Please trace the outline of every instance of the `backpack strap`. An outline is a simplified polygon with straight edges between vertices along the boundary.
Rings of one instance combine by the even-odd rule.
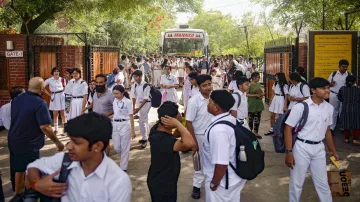
[[[335,71],[333,72],[331,78],[332,76],[331,81],[332,83],[334,79],[335,74],[336,76],[337,71]]]
[[[238,109],[241,103],[241,95],[237,92],[236,92],[232,94],[238,95],[237,96],[239,100],[237,108],[238,106]]]
[[[305,125],[307,121],[309,113],[309,107],[307,103],[305,102],[301,102],[302,105],[303,103],[304,109],[302,115],[297,125],[294,130],[294,131],[297,135],[299,131],[300,132]]]
[[[72,161],[69,155],[69,153],[65,153],[63,159],[61,166],[61,170],[60,172],[59,179],[55,181],[63,183],[65,183],[69,174],[70,174],[71,169],[66,169],[71,165]]]
[[[79,83],[83,84],[85,81],[83,80]]]
[[[300,85],[300,91],[303,96],[304,96],[303,91],[303,86],[306,84],[302,83]]]

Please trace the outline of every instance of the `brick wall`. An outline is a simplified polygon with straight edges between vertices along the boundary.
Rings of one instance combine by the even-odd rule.
[[[5,56],[6,46],[6,41],[13,41],[14,51],[23,51],[23,57],[21,58],[7,58],[8,64],[8,69],[9,89],[14,86],[22,86],[27,87],[27,55],[26,40],[26,36],[22,35],[0,35],[0,56]],[[10,101],[9,91],[0,91],[0,106]]]
[[[65,45],[61,47],[62,57],[62,67],[63,71],[67,68],[72,68],[76,67],[81,69],[82,73],[82,78],[86,78],[84,76],[84,65],[85,67],[84,60],[84,46],[73,46]]]
[[[300,43],[299,46],[299,66],[303,67],[307,72],[307,67],[308,51],[308,47],[307,43]]]

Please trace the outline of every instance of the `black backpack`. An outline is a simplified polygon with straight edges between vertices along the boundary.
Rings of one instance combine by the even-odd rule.
[[[275,124],[273,128],[274,130],[273,140],[275,151],[275,152],[280,153],[285,153],[286,148],[285,147],[284,133],[285,123],[287,119],[291,112],[291,110],[288,110],[277,119]],[[294,145],[296,140],[297,135],[305,125],[307,121],[309,112],[309,107],[307,103],[305,102],[301,102],[304,106],[304,110],[300,119],[298,123],[295,127],[293,131],[292,138],[292,145]]]
[[[236,142],[235,152],[236,156],[236,166],[229,162],[229,166],[234,170],[237,175],[243,179],[250,180],[254,179],[263,171],[265,166],[264,157],[265,153],[261,148],[257,138],[254,133],[247,129],[243,127],[241,122],[237,121],[235,125],[228,121],[219,121],[214,124],[208,129],[208,134],[212,127],[218,124],[224,124],[229,126],[233,128],[235,132]],[[245,146],[245,150],[247,159],[248,160],[244,162],[239,160],[240,150],[240,146]],[[229,179],[228,175],[228,171],[226,171],[226,184],[225,188],[228,189]],[[209,133],[206,140],[209,142]],[[218,134],[221,135],[223,134]]]
[[[144,92],[145,88],[149,86],[150,88],[150,95],[151,105],[152,107],[156,108],[160,107],[161,103],[161,101],[162,95],[160,91],[153,86],[147,83],[146,82],[143,86],[143,90]],[[137,86],[137,84],[135,84],[135,89]]]
[[[337,71],[333,71],[335,72],[332,72],[331,78],[331,82],[333,82],[334,78],[337,73]],[[347,72],[348,75],[352,75],[352,73],[351,72]]]
[[[303,96],[304,96],[303,91],[303,87],[308,84],[304,83],[306,82],[301,82],[300,87],[300,91],[302,95]],[[295,86],[293,84],[289,87],[289,92],[291,88]]]

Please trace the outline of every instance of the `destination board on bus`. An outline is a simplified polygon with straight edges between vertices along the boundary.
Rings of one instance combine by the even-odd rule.
[[[165,33],[165,38],[203,38],[203,34],[201,33],[184,32],[172,32],[170,33]]]

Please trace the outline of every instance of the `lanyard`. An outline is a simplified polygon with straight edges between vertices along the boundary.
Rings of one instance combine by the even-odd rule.
[[[119,105],[119,101],[116,102],[116,103],[119,109],[124,109],[124,102],[120,101],[122,105],[121,104],[121,108]]]

